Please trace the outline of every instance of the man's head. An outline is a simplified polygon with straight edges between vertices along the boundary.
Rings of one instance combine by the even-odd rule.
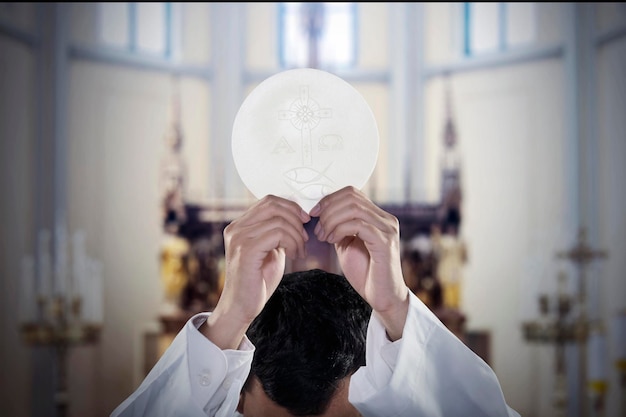
[[[247,335],[256,348],[249,378],[245,385],[239,411],[247,415],[264,415],[255,413],[262,408],[274,412],[283,411],[290,415],[299,416],[320,415],[349,405],[347,399],[349,378],[357,369],[365,364],[365,350],[367,327],[372,309],[342,276],[317,269],[286,274],[277,289],[248,330]]]

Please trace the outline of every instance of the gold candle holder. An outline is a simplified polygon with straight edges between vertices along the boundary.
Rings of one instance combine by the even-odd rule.
[[[538,320],[522,323],[522,329],[525,339],[531,342],[552,343],[556,348],[556,365],[557,383],[555,387],[555,392],[559,391],[566,375],[565,356],[565,345],[572,342],[576,343],[578,350],[578,362],[579,396],[582,413],[582,417],[586,417],[588,413],[588,396],[584,394],[590,390],[587,372],[587,343],[590,336],[591,328],[590,318],[587,311],[587,277],[586,270],[590,263],[598,259],[607,258],[609,254],[605,251],[592,249],[587,243],[587,234],[584,227],[579,230],[577,241],[574,246],[565,251],[557,252],[556,258],[571,261],[578,271],[578,288],[575,294],[570,295],[565,292],[565,283],[566,277],[564,273],[560,273],[558,278],[560,288],[556,298],[556,307],[550,311],[549,298],[545,294],[539,297],[539,310],[542,317]],[[555,405],[558,409],[559,414],[563,414],[567,405],[556,400]],[[597,384],[593,384],[595,397],[601,395],[596,393],[601,387]],[[575,317],[569,318],[571,312],[575,312]],[[598,405],[603,405],[603,392],[601,401]]]
[[[572,342],[576,342],[587,337],[588,329],[588,323],[579,319],[574,321],[568,319],[572,307],[575,303],[575,298],[560,292],[555,298],[556,301],[551,309],[550,297],[544,294],[540,295],[538,299],[540,318],[535,320],[522,323],[523,337],[530,342],[545,344],[551,344],[555,346],[555,382],[552,401],[556,417],[565,417],[567,413],[568,398],[567,389],[567,378],[565,352],[565,345]],[[560,273],[559,280],[564,283],[565,276]]]
[[[81,305],[81,299],[77,297],[69,300],[60,296],[51,298],[39,297],[37,301],[41,318],[39,321],[22,323],[20,330],[22,339],[26,345],[52,348],[55,352],[55,366],[58,371],[54,398],[57,417],[66,417],[68,412],[67,367],[67,352],[73,346],[94,344],[98,342],[102,327],[101,323],[90,323],[80,321]]]
[[[588,383],[588,389],[590,400],[590,404],[592,415],[599,417],[604,415],[606,393],[608,388],[607,382],[603,380],[590,380]]]

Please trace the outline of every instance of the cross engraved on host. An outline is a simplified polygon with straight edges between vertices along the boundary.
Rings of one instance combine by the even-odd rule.
[[[301,86],[299,90],[299,98],[294,101],[288,110],[283,110],[279,111],[279,120],[290,120],[292,125],[301,132],[302,154],[302,166],[312,166],[312,155],[311,132],[319,123],[322,118],[328,118],[332,117],[332,109],[321,109],[318,103],[309,97],[309,86]]]

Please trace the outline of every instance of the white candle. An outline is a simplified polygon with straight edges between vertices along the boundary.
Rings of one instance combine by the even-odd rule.
[[[22,258],[19,302],[20,320],[23,322],[32,322],[36,317],[35,283],[35,270],[34,272],[35,265],[34,258],[29,255]]]
[[[85,257],[85,236],[84,232],[79,230],[75,232],[72,238],[72,292],[73,296],[82,298],[84,297],[86,273]]]
[[[38,260],[38,281],[38,295],[43,298],[46,298],[50,296],[51,284],[51,265],[50,242],[50,230],[44,229],[39,231],[38,236],[38,254],[37,252]]]
[[[595,330],[590,333],[588,341],[588,377],[590,381],[602,381],[606,380],[607,373],[605,360],[606,354],[606,339],[604,334],[597,330]]]
[[[56,295],[65,295],[66,290],[67,270],[67,235],[65,227],[57,224],[55,228],[55,291]]]
[[[614,354],[616,361],[626,361],[626,310],[622,310],[615,315],[612,322],[613,344],[615,354]]]
[[[93,289],[92,280],[93,274],[92,259],[86,256],[85,261],[85,271],[83,280],[83,284],[81,289],[82,303],[82,317],[83,321],[88,322],[93,322],[93,310],[92,293]]]

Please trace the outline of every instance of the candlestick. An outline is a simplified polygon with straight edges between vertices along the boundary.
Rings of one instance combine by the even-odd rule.
[[[603,404],[604,392],[606,388],[606,372],[602,366],[602,356],[605,351],[604,341],[598,336],[590,337],[591,320],[588,313],[587,284],[587,268],[594,260],[607,257],[607,252],[593,250],[587,245],[585,228],[581,228],[575,245],[568,250],[556,254],[556,259],[565,259],[571,262],[578,268],[578,288],[576,293],[570,295],[565,293],[565,274],[560,273],[556,304],[554,309],[549,302],[549,297],[545,295],[541,296],[539,300],[540,319],[523,323],[522,328],[526,339],[533,342],[544,342],[553,343],[556,348],[557,378],[564,378],[566,374],[564,346],[574,341],[578,346],[578,369],[579,389],[582,417],[588,416],[588,399],[587,393],[592,396],[593,411],[601,412]],[[565,410],[564,405],[559,403],[556,410],[564,416]],[[597,296],[597,292],[590,295]]]
[[[66,375],[67,353],[72,346],[98,343],[103,316],[102,311],[102,268],[99,262],[88,258],[85,253],[85,237],[82,231],[76,232],[72,238],[72,265],[69,264],[67,231],[61,225],[57,224],[54,237],[54,266],[50,249],[51,235],[45,228],[37,233],[37,263],[31,255],[25,256],[22,262],[22,273],[20,286],[21,332],[23,340],[28,345],[46,347],[54,350],[57,368],[55,400],[58,417],[64,417],[68,411],[68,399]],[[85,314],[88,310],[96,313]]]
[[[103,309],[102,276],[102,265],[99,261],[93,260],[92,265],[93,292],[92,290],[93,298],[92,300],[93,304],[93,318],[94,322],[101,322],[103,318]]]
[[[589,334],[588,345],[588,374],[589,382],[596,384],[606,381],[607,374],[605,361],[606,353],[606,339],[601,327],[594,327]]]
[[[589,334],[588,343],[587,373],[588,383],[588,390],[591,401],[591,410],[595,416],[601,415],[604,410],[604,401],[607,388],[607,374],[605,361],[606,353],[606,340],[603,329],[598,323],[594,323]]]

